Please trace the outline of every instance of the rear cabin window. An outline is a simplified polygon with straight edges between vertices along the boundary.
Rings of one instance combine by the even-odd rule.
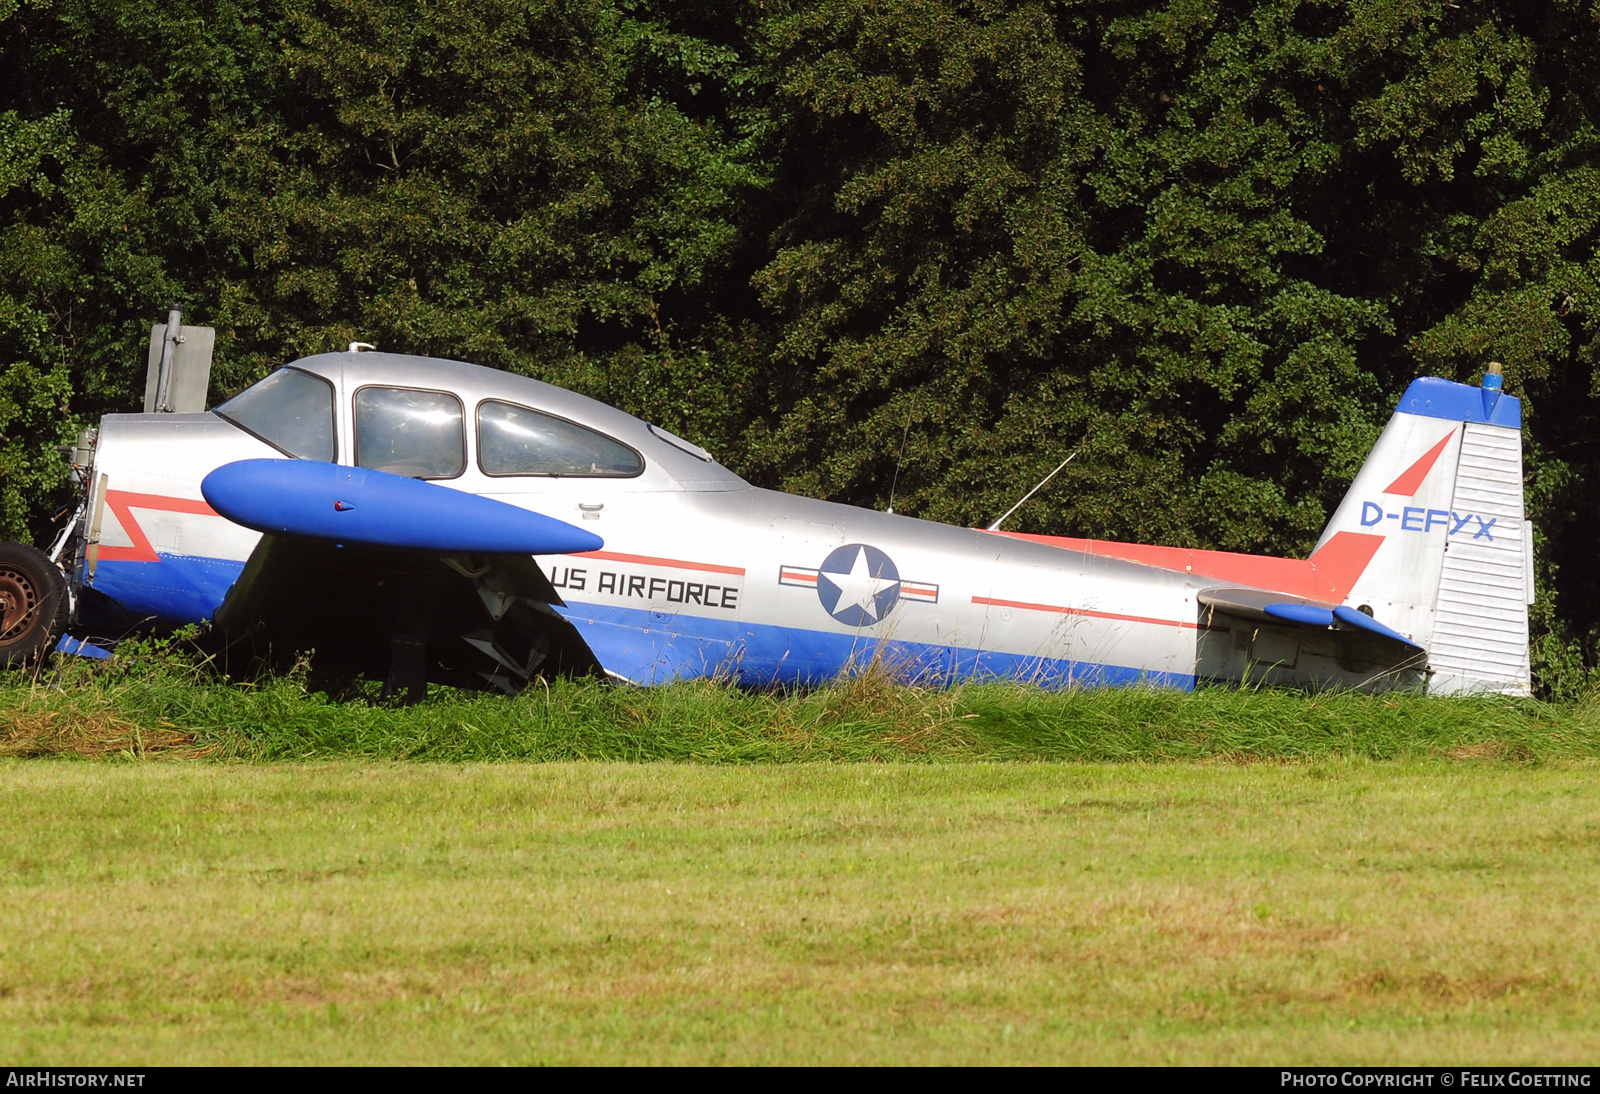
[[[478,410],[479,465],[485,474],[493,476],[531,475],[585,477],[632,477],[643,472],[643,458],[633,449],[592,429],[525,407],[498,401],[483,401]]]
[[[332,462],[336,459],[334,416],[334,389],[328,381],[297,369],[287,367],[278,370],[215,409],[215,413],[289,455],[305,459]]]
[[[414,478],[437,479],[458,477],[465,469],[464,409],[458,397],[445,392],[403,388],[369,386],[358,390],[354,398],[356,462],[358,466]]]

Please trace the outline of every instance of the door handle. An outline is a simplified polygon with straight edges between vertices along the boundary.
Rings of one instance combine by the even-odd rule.
[[[599,520],[601,511],[604,509],[604,503],[578,503],[578,507],[584,520]]]

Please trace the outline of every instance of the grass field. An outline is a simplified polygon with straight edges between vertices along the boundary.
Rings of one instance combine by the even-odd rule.
[[[337,702],[296,676],[246,684],[227,682],[158,651],[148,658],[121,655],[110,669],[77,663],[59,680],[0,675],[0,756],[179,756],[278,761],[335,758],[477,761],[627,760],[717,763],[1021,761],[1238,761],[1349,758],[1497,757],[1526,763],[1600,758],[1600,702],[1556,704],[1398,695],[1321,694],[1215,687],[1189,694],[1157,689],[1042,690],[1007,684],[968,685],[949,689],[904,687],[876,673],[812,691],[753,693],[705,682],[642,690],[567,679],[531,687],[517,698],[440,689],[424,704],[400,709],[356,697]]]
[[[812,692],[752,694],[704,684],[641,690],[559,681],[512,699],[444,692],[411,709],[327,697],[296,677],[240,685],[156,650],[52,679],[0,676],[0,1057],[21,1063],[1047,1062],[1202,1063],[1592,1062],[1600,1048],[1600,705],[1283,693],[1265,690],[1043,692],[999,685],[917,690],[872,676]]]
[[[0,764],[0,1057],[20,1063],[531,1062],[1592,1062],[1600,1048],[1599,780],[1591,763],[1336,760],[1296,764],[694,764],[104,763],[11,761]]]

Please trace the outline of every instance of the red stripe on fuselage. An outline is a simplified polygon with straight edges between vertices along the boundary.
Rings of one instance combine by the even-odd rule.
[[[1224,552],[1003,532],[996,534],[1089,554],[1130,561],[1230,583],[1281,592],[1327,603],[1341,603],[1371,561],[1384,540],[1384,536],[1340,530],[1307,561]]]
[[[590,558],[689,570],[744,576],[746,572],[745,568],[698,562],[629,554],[600,550],[574,554],[570,557]]]
[[[98,545],[98,559],[104,561],[125,561],[158,562],[161,558],[132,514],[132,508],[211,516],[219,516],[205,501],[113,490],[108,489],[105,494],[105,501],[131,542],[128,547]]]
[[[1211,626],[1192,622],[1096,611],[1087,609],[974,596],[971,601],[976,604],[1007,608],[1012,608],[1112,620],[1200,630],[1227,630],[1228,628]]]

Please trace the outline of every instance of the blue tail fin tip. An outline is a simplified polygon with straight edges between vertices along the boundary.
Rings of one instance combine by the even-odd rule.
[[[1520,429],[1522,423],[1521,400],[1492,388],[1459,383],[1435,377],[1420,377],[1411,383],[1399,402],[1398,411],[1416,415],[1469,423],[1484,424]]]

